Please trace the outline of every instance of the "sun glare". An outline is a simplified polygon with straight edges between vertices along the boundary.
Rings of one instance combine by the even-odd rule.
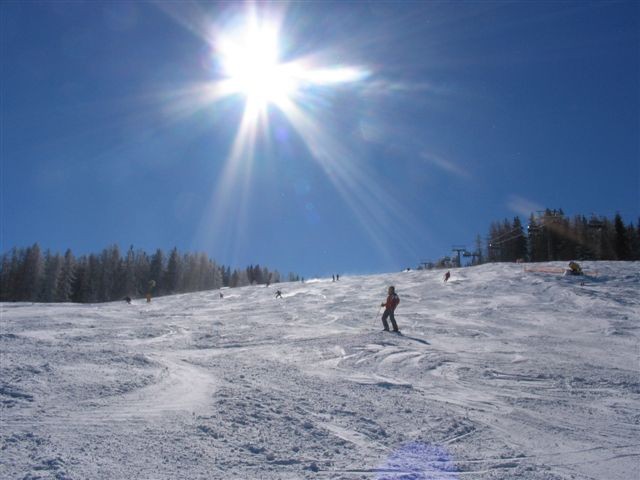
[[[227,79],[230,90],[243,95],[246,99],[248,105],[261,110],[268,105],[281,103],[291,95],[295,89],[296,82],[291,70],[287,65],[279,63],[280,57],[278,30],[272,27],[252,24],[243,30],[236,32],[228,38],[224,38],[220,43],[219,50],[223,72]]]
[[[401,210],[394,198],[383,189],[350,145],[350,139],[357,140],[357,128],[353,132],[335,131],[340,111],[351,106],[349,99],[367,94],[372,69],[363,66],[344,63],[349,56],[339,46],[327,45],[316,51],[295,52],[283,49],[295,39],[286,35],[285,22],[285,9],[259,9],[255,3],[248,3],[249,7],[240,16],[229,15],[202,30],[203,37],[211,47],[211,60],[215,66],[215,80],[174,93],[176,114],[183,115],[232,97],[242,102],[227,102],[226,106],[243,108],[236,131],[212,194],[200,235],[209,242],[222,243],[235,250],[238,241],[244,241],[247,227],[249,206],[254,200],[251,184],[255,179],[254,165],[257,159],[267,160],[274,151],[290,152],[289,139],[297,138],[306,148],[309,155],[322,170],[375,244],[386,254],[385,246],[379,239],[388,237],[387,226],[380,212],[396,212]],[[406,213],[403,222],[408,230],[418,223]]]
[[[283,62],[280,41],[281,19],[260,16],[257,11],[249,11],[243,22],[232,27],[221,28],[210,38],[213,49],[213,57],[220,69],[221,78],[214,87],[217,96],[239,95],[245,99],[244,122],[259,123],[263,120],[267,121],[267,107],[272,104],[289,116],[292,105],[297,106],[305,102],[306,92],[332,89],[347,84],[354,84],[365,80],[370,74],[369,70],[353,66],[335,66],[331,67],[316,65],[311,57],[305,59],[299,58]]]

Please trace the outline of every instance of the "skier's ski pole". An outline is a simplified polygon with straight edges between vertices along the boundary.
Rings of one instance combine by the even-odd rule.
[[[380,312],[382,308],[382,306],[380,306],[378,310],[375,318],[374,319],[374,325],[375,327],[375,323],[380,315]]]

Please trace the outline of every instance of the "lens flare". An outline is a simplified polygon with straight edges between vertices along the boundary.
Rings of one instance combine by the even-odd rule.
[[[413,442],[403,446],[388,458],[386,462],[377,469],[377,480],[399,480],[403,479],[422,480],[455,480],[459,478],[456,474],[454,463],[449,454],[441,447],[418,442]]]
[[[178,118],[210,108],[219,120],[231,118],[229,104],[241,108],[240,118],[212,192],[196,241],[223,251],[240,249],[250,228],[248,212],[254,201],[255,182],[269,182],[262,169],[262,178],[255,178],[254,161],[259,157],[269,161],[270,149],[282,151],[287,148],[281,144],[297,145],[299,157],[312,159],[321,169],[344,204],[351,212],[370,241],[390,264],[398,247],[417,254],[421,246],[407,243],[409,238],[426,238],[430,235],[420,227],[421,222],[404,208],[393,193],[377,175],[361,145],[351,145],[359,138],[349,131],[352,119],[357,131],[360,124],[355,108],[371,89],[373,73],[369,67],[345,62],[346,51],[323,40],[320,50],[313,51],[308,43],[306,53],[296,55],[282,46],[295,45],[295,39],[286,37],[284,4],[266,6],[250,2],[229,14],[223,12],[214,22],[199,9],[188,13],[164,3],[162,8],[178,22],[204,39],[211,48],[210,61],[214,80],[172,92],[173,104],[165,108]],[[321,217],[302,211],[311,224],[319,223]],[[287,135],[281,135],[283,122],[287,123]],[[389,228],[391,217],[399,228]],[[299,151],[298,141],[306,151]],[[341,59],[333,65],[330,59]],[[280,142],[275,149],[272,142]]]

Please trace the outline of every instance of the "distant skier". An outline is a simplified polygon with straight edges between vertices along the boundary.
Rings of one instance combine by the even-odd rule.
[[[335,275],[332,275],[332,281],[335,282],[336,280]]]
[[[148,289],[146,295],[147,304],[151,302],[152,292],[153,288],[157,285],[156,284],[155,280],[150,280],[148,283]]]
[[[394,313],[396,308],[400,302],[399,296],[395,292],[395,287],[391,285],[388,289],[388,295],[385,303],[381,303],[381,307],[385,307],[382,317],[382,322],[384,327],[384,331],[389,331],[389,326],[387,320],[388,317],[391,321],[392,326],[394,332],[399,332],[399,330],[395,320]]]
[[[219,296],[221,299],[224,298],[224,294],[221,292],[220,291]]]
[[[275,298],[282,298],[282,292],[279,290],[277,290],[275,294]]]
[[[339,281],[340,277],[340,275],[338,274],[336,274],[336,281]]]
[[[449,280],[450,276],[450,271],[447,271],[444,276],[444,283],[445,283]]]
[[[127,296],[123,299],[125,300],[127,304],[131,304],[132,299],[128,296]]]

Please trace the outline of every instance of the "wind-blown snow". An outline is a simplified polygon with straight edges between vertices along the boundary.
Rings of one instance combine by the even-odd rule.
[[[225,290],[224,299],[215,291],[144,300],[94,305],[2,303],[0,384],[1,420],[0,478],[17,479],[288,479],[311,478],[348,479],[637,479],[640,475],[640,376],[639,372],[640,262],[585,262],[584,268],[599,271],[596,279],[585,279],[524,272],[521,265],[502,264],[452,270],[451,281],[443,284],[441,271],[421,271],[286,284]],[[402,299],[395,316],[404,336],[380,332],[379,307],[392,283]],[[283,299],[275,299],[275,288],[283,290]]]

